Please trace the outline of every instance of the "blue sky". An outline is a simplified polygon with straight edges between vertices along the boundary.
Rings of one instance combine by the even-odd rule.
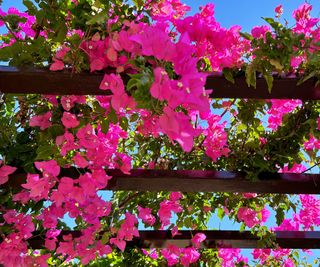
[[[284,11],[282,18],[284,18],[289,22],[289,26],[293,24],[292,11],[305,2],[301,0],[265,0],[261,1],[253,0],[222,0],[212,1],[204,0],[200,1],[194,0],[181,0],[192,8],[190,14],[197,12],[199,7],[211,2],[215,3],[215,16],[217,21],[221,23],[222,26],[229,27],[236,24],[242,26],[242,31],[249,31],[254,26],[263,24],[261,17],[274,17],[274,9],[277,5],[282,4]],[[221,222],[217,220],[213,220],[210,226],[211,228],[230,229],[238,229],[239,225],[235,225],[231,222],[227,220]],[[3,0],[2,10],[6,11],[11,6],[15,7],[21,10],[25,9],[22,4],[22,0]],[[320,17],[320,0],[310,0],[307,2],[313,5],[313,10],[312,15],[316,17]],[[314,257],[310,257],[310,264],[313,260],[313,259],[320,256],[319,250],[314,250]],[[249,252],[247,249],[244,254],[249,257]],[[110,194],[103,193],[104,197],[110,196]],[[274,224],[274,219],[272,218],[269,223]],[[70,220],[70,224],[72,224]]]
[[[306,1],[300,0],[241,0],[243,1],[235,0],[200,0],[202,1],[195,0],[180,0],[193,8],[192,9],[192,13],[198,11],[198,8],[208,3],[214,3],[216,8],[215,11],[215,16],[218,22],[220,22],[223,26],[228,27],[235,24],[242,26],[244,31],[249,31],[254,26],[262,23],[261,17],[274,17],[274,9],[277,5],[282,4],[284,9],[284,13],[283,17],[287,19],[292,25],[292,17],[291,17],[293,10]],[[22,0],[3,0],[2,9],[7,10],[11,5],[19,9],[23,10]],[[313,16],[320,16],[320,0],[308,0],[307,2],[313,5]]]

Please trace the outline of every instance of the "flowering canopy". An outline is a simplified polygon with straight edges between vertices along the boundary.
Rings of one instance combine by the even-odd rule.
[[[105,170],[116,168],[127,174],[133,168],[158,169],[205,169],[244,171],[249,179],[255,179],[262,171],[304,173],[308,164],[313,168],[319,164],[317,154],[319,147],[319,103],[312,101],[288,100],[255,101],[244,99],[210,99],[204,86],[207,76],[213,72],[222,72],[230,82],[234,82],[234,76],[245,74],[248,86],[256,87],[256,76],[262,75],[271,91],[275,76],[289,75],[301,77],[301,82],[314,77],[320,79],[320,36],[319,19],[311,16],[312,5],[304,4],[294,11],[295,26],[289,28],[281,24],[282,6],[275,7],[275,18],[265,18],[267,25],[255,26],[250,33],[243,33],[240,26],[222,27],[214,16],[214,4],[209,4],[200,8],[200,12],[192,16],[186,15],[190,8],[177,0],[133,1],[134,7],[123,1],[62,0],[58,1],[40,0],[33,1],[25,0],[26,12],[21,12],[13,8],[0,12],[0,26],[7,26],[8,32],[1,36],[0,60],[15,66],[49,67],[51,71],[92,72],[105,73],[99,89],[112,91],[112,96],[58,96],[46,95],[6,96],[1,105],[0,185],[5,185],[14,171],[28,174],[21,190],[1,188],[0,213],[0,264],[7,266],[56,266],[60,264],[71,265],[80,260],[83,265],[101,261],[114,265],[121,261],[132,266],[157,266],[158,262],[165,262],[170,266],[178,264],[188,266],[198,262],[206,266],[248,266],[248,262],[239,249],[199,250],[206,236],[199,233],[192,238],[192,247],[179,248],[172,244],[162,250],[142,250],[126,248],[127,242],[140,235],[137,227],[142,225],[156,229],[170,229],[173,235],[179,235],[180,228],[207,229],[210,218],[217,216],[241,223],[242,230],[247,227],[259,232],[263,244],[272,242],[272,230],[311,230],[320,225],[320,200],[313,196],[303,195],[295,202],[289,195],[212,193],[148,192],[114,192],[110,200],[100,194],[112,178]],[[302,260],[292,249],[253,250],[253,258],[262,266],[279,262],[284,266],[300,266]],[[33,252],[27,247],[35,230],[45,238],[43,250]],[[71,229],[64,220],[67,216],[73,220],[81,236],[64,235],[62,240],[58,240],[61,231]],[[62,168],[72,167],[79,169],[79,177],[74,179],[63,174]],[[276,211],[276,225],[269,229],[264,225],[270,216],[270,207]],[[284,218],[285,212],[294,210],[293,218]]]

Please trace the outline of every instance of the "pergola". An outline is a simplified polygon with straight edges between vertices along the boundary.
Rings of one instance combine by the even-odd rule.
[[[320,194],[320,174],[261,173],[257,182],[246,179],[245,174],[240,172],[216,171],[184,170],[150,170],[136,169],[131,171],[130,175],[123,174],[120,170],[107,170],[107,174],[113,177],[105,190],[138,191],[170,191],[193,192],[243,192],[289,194]],[[40,69],[19,69],[3,66],[0,69],[0,92],[6,94],[38,94],[61,95],[111,95],[110,91],[99,90],[99,86],[103,77],[103,73],[86,73],[76,74],[68,72],[52,72]],[[316,80],[311,79],[297,86],[299,78],[275,78],[272,93],[268,92],[267,83],[261,78],[257,78],[257,88],[248,88],[244,77],[235,77],[235,84],[228,81],[222,76],[218,74],[207,77],[206,89],[211,89],[210,98],[284,99],[320,100],[320,86],[315,86]],[[182,247],[190,245],[192,236],[199,232],[204,233],[208,237],[203,244],[204,248],[226,247],[247,248],[253,248],[258,247],[260,238],[249,231],[235,231],[211,230],[204,231],[192,230],[179,231],[179,235],[172,237],[171,232],[158,230],[152,231],[140,231],[140,237],[128,243],[128,246],[137,246],[143,248],[153,247],[158,248],[164,247],[168,241]],[[276,242],[281,248],[289,248],[312,249],[320,248],[320,231],[279,231],[275,232]],[[26,173],[16,173],[11,176],[8,183],[0,186],[0,190],[10,190],[10,188],[20,188],[26,180]],[[44,245],[44,237],[35,232],[33,237],[28,240],[31,247],[37,249]],[[72,168],[62,170],[60,175],[75,178],[79,177],[79,172]],[[57,240],[62,240],[63,235],[70,234],[75,238],[82,234],[78,231],[62,231]],[[128,77],[123,76],[124,81],[128,81]]]

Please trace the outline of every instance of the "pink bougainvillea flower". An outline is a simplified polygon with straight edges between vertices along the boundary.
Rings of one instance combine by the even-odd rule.
[[[61,155],[64,156],[66,155],[68,151],[78,148],[78,146],[75,142],[73,134],[72,134],[67,131],[66,131],[64,135],[60,136],[59,135],[56,139],[56,143],[59,147],[60,146],[62,145],[61,150]]]
[[[63,62],[59,60],[55,60],[54,63],[51,64],[50,69],[52,71],[56,71],[63,70],[65,66]]]
[[[161,100],[167,100],[171,99],[172,95],[172,90],[170,80],[165,70],[159,67],[158,67],[153,70],[154,72],[154,81],[150,89],[150,92],[153,97],[158,99]]]
[[[162,256],[167,260],[168,266],[172,266],[179,263],[180,254],[181,254],[180,248],[174,245],[168,244],[166,249],[162,249],[161,252]]]
[[[76,154],[72,159],[75,164],[80,168],[86,168],[88,165],[89,164],[87,160],[82,156],[81,155],[80,153],[76,153]]]
[[[126,241],[125,241],[121,239],[115,238],[111,238],[110,240],[110,244],[114,244],[115,245],[123,252],[124,252],[126,245]]]
[[[271,28],[269,26],[263,25],[265,26],[256,26],[252,28],[251,33],[254,38],[264,38],[265,40],[266,34],[267,32],[271,32]]]
[[[270,255],[271,253],[271,249],[254,249],[252,253],[254,259],[259,259],[262,264],[264,264],[264,263]]]
[[[151,213],[152,210],[149,208],[143,208],[139,206],[138,207],[138,213],[139,211],[138,218],[139,218],[145,223],[149,225],[153,225],[155,223],[156,219]]]
[[[79,140],[80,147],[81,146],[82,146],[88,149],[95,148],[99,145],[99,142],[97,137],[93,128],[90,124],[87,124],[87,125],[79,129],[76,135]]]
[[[89,57],[90,64],[90,68],[91,72],[98,70],[102,70],[103,68],[107,67],[107,60],[104,56],[106,48],[106,44],[108,43],[108,40],[104,41],[105,40],[100,40],[100,38],[96,36],[95,36],[89,41],[85,41],[81,43],[80,48],[86,52]]]
[[[302,164],[300,164],[294,163],[290,169],[288,169],[288,165],[285,165],[283,168],[279,170],[279,173],[301,173],[305,171],[306,169],[306,167]]]
[[[313,32],[313,28],[320,20],[320,18],[313,18],[311,17],[312,5],[305,3],[298,8],[299,9],[294,10],[292,17],[296,20],[296,26],[292,29],[296,32],[305,34],[307,36],[311,36],[309,35]]]
[[[248,259],[243,257],[244,256],[240,255],[241,251],[241,249],[233,248],[219,248],[218,251],[218,256],[222,259],[221,266],[222,267],[235,267],[237,262],[238,263],[240,262],[247,263],[248,261]]]
[[[170,220],[172,216],[172,212],[176,213],[180,213],[183,210],[180,204],[176,201],[171,201],[165,200],[160,203],[160,207],[158,213],[160,220],[162,223],[162,227],[166,226],[170,224]]]
[[[261,215],[261,222],[264,223],[267,221],[270,215],[270,211],[265,207],[260,211]]]
[[[156,259],[159,257],[157,253],[156,249],[150,249],[150,251],[149,253],[146,249],[142,249],[143,254],[150,257],[150,258],[155,260]]]
[[[268,119],[268,127],[272,129],[272,130],[276,130],[282,123],[282,119],[284,115],[290,113],[302,103],[301,100],[284,100],[272,99],[271,101],[272,105],[270,109],[266,112],[270,115]]]
[[[30,193],[26,190],[22,190],[22,191],[18,193],[13,196],[13,201],[18,202],[16,201],[23,203],[21,204],[26,204],[30,199]]]
[[[22,184],[22,188],[23,187],[30,190],[30,198],[35,200],[48,199],[48,196],[50,188],[54,185],[48,178],[40,178],[39,175],[35,174],[28,174],[27,177],[27,182],[26,184]]]
[[[274,228],[275,231],[298,231],[299,229],[299,223],[296,221],[290,220],[292,219],[287,219],[285,218],[279,226],[275,227]]]
[[[139,232],[136,226],[135,226],[138,222],[136,216],[128,212],[126,212],[124,221],[121,225],[120,230],[119,228],[117,237],[129,241],[131,241],[135,235],[137,237],[139,236]]]
[[[244,222],[247,226],[251,228],[258,224],[260,222],[257,216],[257,212],[253,210],[250,208],[244,207],[240,207],[238,210],[237,216],[239,220]]]
[[[197,262],[200,256],[200,254],[196,249],[192,247],[187,247],[189,248],[185,248],[181,249],[182,253],[182,257],[180,259],[182,265],[187,267],[191,265],[190,264]]]
[[[276,16],[277,17],[279,18],[283,13],[283,6],[282,5],[279,5],[275,8],[274,12],[275,10]]]
[[[201,242],[202,242],[206,239],[206,235],[202,233],[197,233],[191,240],[193,244],[194,244],[196,248],[200,248],[200,246]]]
[[[151,14],[153,19],[162,21],[163,20],[173,20],[178,19],[184,16],[186,12],[190,11],[190,7],[178,0],[169,0],[165,1],[158,1],[154,3],[152,3],[152,12]]]
[[[257,197],[257,193],[243,193],[242,196],[247,199],[249,199]]]
[[[120,169],[123,173],[128,174],[130,174],[130,171],[132,167],[131,162],[132,158],[129,156],[123,153],[116,153],[116,154],[115,162],[116,168]]]
[[[130,108],[134,108],[136,104],[133,98],[128,96],[124,89],[124,85],[122,80],[120,76],[119,75],[111,74],[105,74],[99,88],[103,90],[111,90],[113,94],[111,101],[112,106],[116,111],[120,111],[122,109]]]
[[[92,177],[96,186],[98,189],[102,189],[106,187],[108,183],[109,180],[112,179],[112,176],[108,176],[105,171],[104,169],[94,169],[96,170],[92,170]]]
[[[175,226],[171,229],[171,233],[172,237],[177,236],[175,235],[179,235],[179,230],[177,226]]]
[[[85,194],[91,197],[95,196],[96,192],[96,186],[92,177],[89,173],[87,173],[85,174],[80,176],[78,180],[79,181],[79,185],[85,190]]]
[[[206,150],[205,151],[208,156],[214,161],[216,161],[222,156],[227,156],[230,150],[229,150],[227,142],[228,142],[228,136],[225,130],[225,128],[226,122],[220,123],[221,117],[217,115],[210,114],[207,118],[208,125],[207,129],[205,129],[203,133],[206,138],[203,144]]]
[[[65,69],[64,68],[64,64],[63,62],[64,58],[66,55],[70,50],[70,48],[69,48],[64,45],[56,52],[56,54],[53,59],[54,62],[51,64],[50,69],[52,71],[56,71]]]
[[[60,167],[57,162],[58,161],[53,160],[49,160],[49,161],[36,162],[34,163],[37,169],[41,171],[44,175],[53,176],[55,177],[59,175],[60,171]]]
[[[164,107],[164,114],[159,117],[159,124],[163,132],[172,140],[177,141],[186,152],[192,151],[193,143],[193,137],[200,135],[198,131],[192,127],[189,117],[182,112],[176,112],[168,107]]]
[[[16,167],[12,167],[7,165],[4,165],[0,167],[0,185],[4,184],[4,183],[8,182],[9,176],[11,174],[15,172],[17,168]]]
[[[146,56],[154,56],[159,59],[170,61],[174,58],[175,54],[176,48],[174,44],[168,34],[161,28],[159,23],[157,26],[151,26],[145,25],[143,31],[138,34],[131,36],[130,40],[134,41],[141,45],[142,54]]]
[[[79,121],[77,120],[76,115],[72,114],[68,112],[64,112],[63,115],[62,119],[61,120],[63,124],[66,128],[74,128],[78,126],[79,125]]]
[[[79,96],[72,95],[68,96],[62,96],[61,98],[61,102],[62,106],[66,111],[70,111],[71,107],[72,109],[76,103],[83,104],[87,103],[86,102],[86,97],[84,96]]]
[[[305,61],[307,59],[303,56],[294,56],[296,57],[292,57],[290,60],[290,63],[291,67],[296,69],[297,68],[299,67],[301,63]]]
[[[33,127],[40,127],[41,130],[44,130],[51,126],[53,124],[50,121],[50,120],[52,116],[52,112],[50,111],[46,113],[41,115],[36,115],[31,118],[30,121],[29,125]]]
[[[123,81],[119,75],[113,74],[105,74],[103,80],[102,80],[99,88],[103,90],[110,90],[113,92],[123,92],[124,90],[124,86]]]
[[[169,198],[171,201],[176,201],[182,198],[183,196],[184,195],[179,192],[171,192]]]

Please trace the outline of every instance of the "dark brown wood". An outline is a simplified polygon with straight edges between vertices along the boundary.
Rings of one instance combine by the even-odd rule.
[[[20,70],[12,67],[0,66],[0,90],[2,93],[25,94],[40,94],[63,95],[111,95],[110,91],[99,90],[99,86],[103,77],[103,73],[89,73],[73,74],[67,71],[61,72],[54,72],[46,70],[36,69],[26,69]],[[233,84],[220,75],[212,75],[207,78],[206,85],[206,89],[213,89],[210,98],[237,98],[270,99],[308,99],[312,100],[320,99],[320,86],[315,87],[315,79],[310,79],[297,87],[298,78],[275,78],[273,88],[271,93],[268,92],[266,81],[262,78],[257,78],[257,88],[248,88],[244,77],[235,78],[237,83]],[[128,80],[128,76],[123,75],[125,82]]]
[[[130,175],[123,174],[120,170],[108,170],[107,173],[114,177],[110,180],[106,189],[117,191],[123,190],[142,191],[170,191],[193,192],[244,192],[267,193],[294,194],[320,194],[320,174],[291,174],[287,173],[283,174],[275,173],[261,174],[258,181],[251,181],[247,179],[243,173],[239,172],[213,171],[189,170],[179,170],[175,171],[165,170],[150,170],[136,169],[131,171]],[[9,182],[3,185],[2,188],[9,187],[20,188],[20,185],[26,181],[26,174],[14,174],[9,177]],[[67,176],[73,178],[78,178],[79,172],[75,169],[69,169],[63,169],[60,176]]]
[[[231,248],[229,247],[238,248],[255,248],[260,247],[258,243],[259,239],[256,235],[254,235],[249,231],[245,231],[213,230],[199,231],[195,230],[191,231],[185,230],[181,231],[173,238],[170,231],[162,230],[164,231],[158,230],[151,231],[147,230],[139,231],[140,236],[127,243],[127,247],[154,248],[165,248],[167,244],[173,244],[179,247],[186,247],[192,245],[191,238],[197,233],[204,233],[207,238],[202,244],[202,248]],[[279,231],[275,232],[276,237],[275,241],[281,248],[304,249],[320,249],[320,231],[307,232],[299,231],[286,231],[282,232]],[[44,245],[44,237],[36,233],[28,241],[31,248],[36,249],[41,249]],[[65,235],[70,234],[75,238],[81,236],[80,231],[62,231],[57,240],[62,241],[62,236]],[[262,248],[273,248],[270,246],[266,245]]]

